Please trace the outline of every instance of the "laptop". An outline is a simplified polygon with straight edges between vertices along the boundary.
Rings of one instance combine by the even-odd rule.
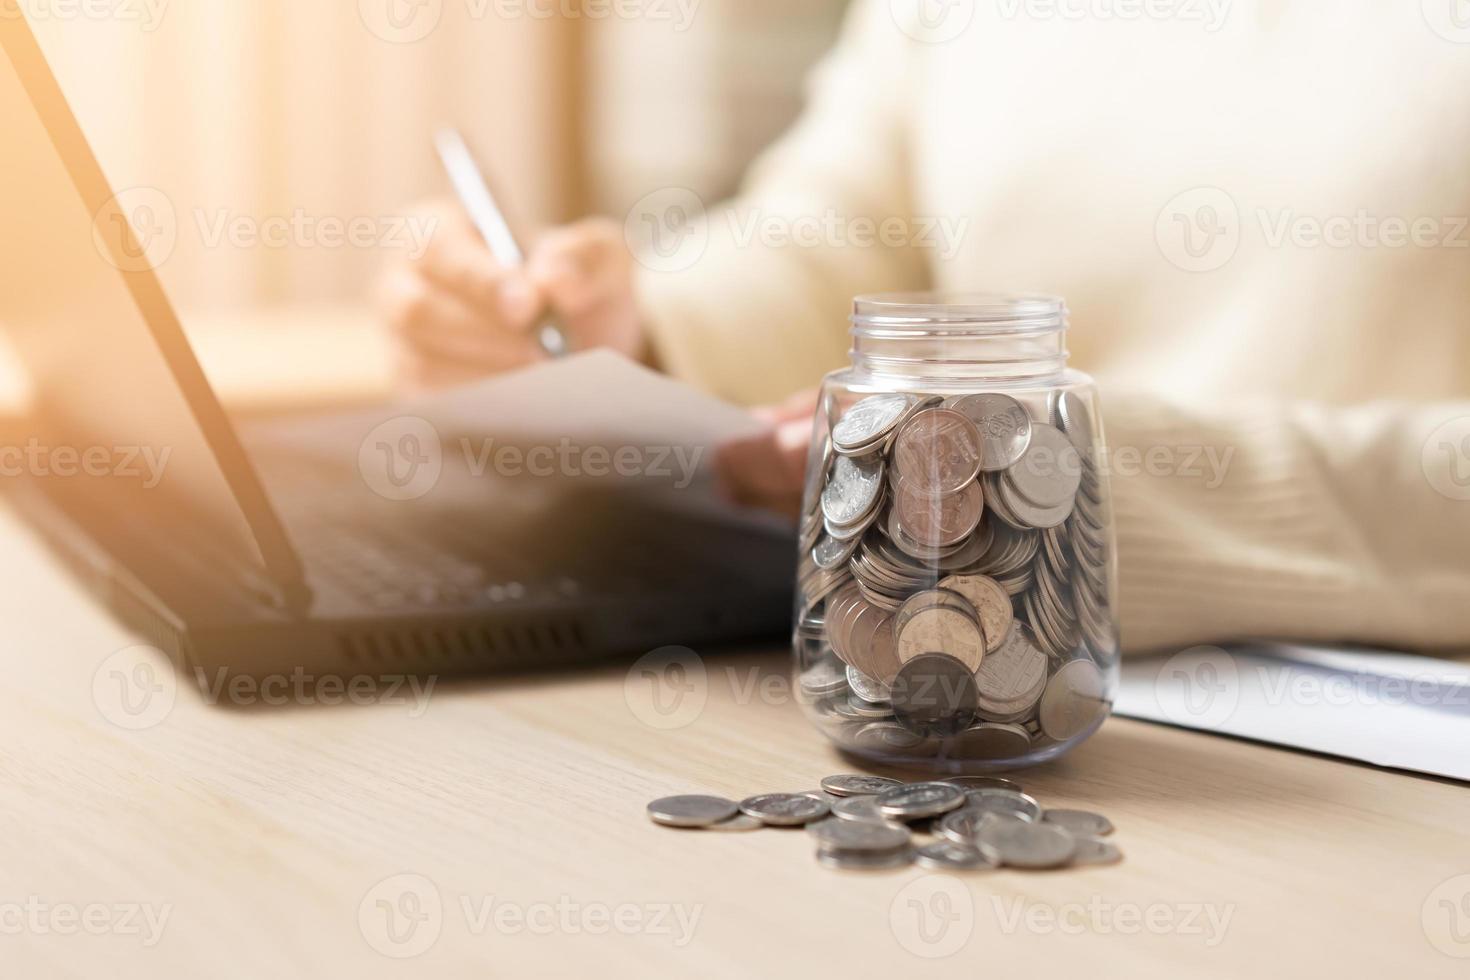
[[[294,419],[254,427],[235,423],[219,403],[148,260],[138,213],[113,194],[24,18],[0,18],[0,130],[5,133],[0,206],[0,323],[30,382],[32,409],[11,449],[34,453],[20,477],[3,481],[7,498],[115,615],[182,666],[261,677],[302,668],[325,674],[476,672],[564,666],[671,645],[695,647],[780,634],[789,628],[793,571],[791,534],[770,525],[728,519],[709,508],[663,506],[658,495],[596,481],[520,481],[446,470],[432,492],[406,500],[373,488],[359,469],[358,419],[335,429],[331,420],[298,420],[312,438],[293,438]]]

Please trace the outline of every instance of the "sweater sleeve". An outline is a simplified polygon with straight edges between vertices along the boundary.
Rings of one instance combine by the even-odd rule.
[[[1124,645],[1130,652],[1244,638],[1356,643],[1435,650],[1470,647],[1470,402],[1416,405],[1383,403],[1350,408],[1248,401],[1211,405],[1183,405],[1138,392],[1117,391],[1104,398],[1110,480],[1119,539],[1120,608]]]
[[[638,291],[657,359],[668,372],[740,404],[776,401],[847,361],[847,319],[855,293],[922,288],[928,279],[924,255],[913,244],[907,126],[902,108],[908,90],[908,41],[892,19],[888,4],[859,1],[850,13],[838,46],[813,76],[807,111],[797,125],[756,163],[738,199],[711,207],[691,227],[709,242],[674,268],[654,260],[640,264]]]

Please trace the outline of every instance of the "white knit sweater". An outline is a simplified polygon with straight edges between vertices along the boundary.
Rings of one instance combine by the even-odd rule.
[[[1451,18],[1456,5],[1375,0],[998,0],[994,3],[858,0],[840,46],[816,75],[807,115],[756,167],[740,200],[711,207],[683,260],[650,262],[639,287],[660,355],[672,372],[746,404],[774,400],[847,363],[849,302],[855,293],[928,287],[1056,292],[1071,304],[1073,364],[1099,377],[1114,468],[1125,645],[1134,650],[1251,636],[1356,641],[1411,648],[1470,647],[1470,411],[1470,27]],[[889,218],[887,242],[873,242],[872,226]],[[1127,465],[1125,446],[1159,465]],[[900,14],[914,5],[930,10],[924,23]]]

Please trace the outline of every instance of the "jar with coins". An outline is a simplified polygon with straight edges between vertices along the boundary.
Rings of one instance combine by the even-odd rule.
[[[1067,309],[1062,299],[1040,296],[899,294],[861,297],[854,302],[852,364],[824,379],[815,426],[801,521],[794,644],[797,690],[810,719],[845,752],[879,762],[924,766],[948,772],[984,772],[1022,767],[1055,758],[1088,737],[1107,718],[1116,687],[1119,638],[1114,604],[1116,571],[1100,418],[1093,380],[1067,366]]]

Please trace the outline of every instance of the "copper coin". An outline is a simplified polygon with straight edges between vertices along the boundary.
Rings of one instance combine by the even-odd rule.
[[[937,496],[915,491],[906,482],[900,485],[894,497],[894,506],[902,532],[918,543],[933,548],[947,548],[964,542],[978,528],[984,509],[984,496],[978,482],[973,482],[958,491]]]
[[[935,408],[918,412],[900,427],[893,448],[893,460],[903,481],[916,491],[936,495],[952,493],[971,483],[980,471],[982,454],[981,437],[975,425],[963,414],[949,409]]]

